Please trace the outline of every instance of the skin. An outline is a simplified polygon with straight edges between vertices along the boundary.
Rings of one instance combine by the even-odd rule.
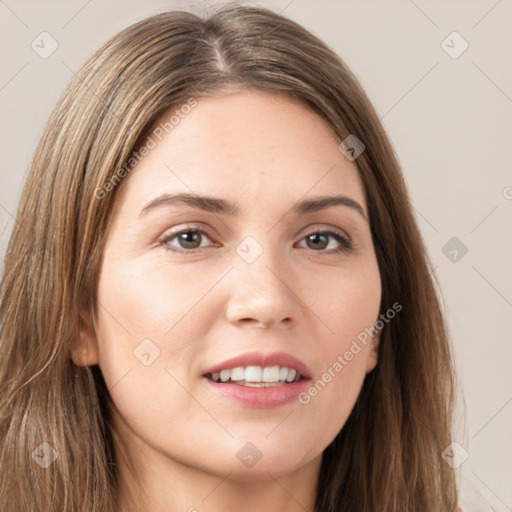
[[[350,346],[354,338],[377,320],[382,288],[370,232],[364,190],[357,168],[338,149],[339,142],[328,125],[315,113],[293,99],[264,92],[230,91],[213,97],[198,99],[198,105],[143,159],[122,185],[104,250],[97,291],[98,317],[95,327],[85,321],[73,357],[76,364],[100,366],[115,406],[112,414],[120,467],[119,502],[122,510],[129,510],[129,489],[143,501],[145,511],[312,511],[322,453],[342,428],[355,403],[365,376],[377,364],[377,337],[370,342],[307,405],[295,401],[269,410],[240,405],[213,392],[201,375],[212,365],[249,351],[286,351],[308,364],[315,382]],[[191,193],[236,201],[241,210],[238,216],[206,212],[184,205],[164,205],[139,215],[145,205],[163,193]],[[340,193],[360,203],[364,214],[340,204],[299,217],[288,212],[299,200]],[[186,228],[205,229],[209,233],[198,237],[195,250],[175,239],[162,243],[163,235]],[[264,251],[253,263],[246,263],[235,250],[247,236],[252,236]],[[143,339],[151,339],[161,354],[147,367],[133,355]],[[340,232],[354,244],[352,250],[336,253],[341,244],[330,235],[311,245],[306,236],[331,229]],[[263,454],[252,468],[244,466],[236,454],[249,441]],[[189,253],[173,253],[165,247],[179,249]],[[169,119],[170,110],[155,123]]]

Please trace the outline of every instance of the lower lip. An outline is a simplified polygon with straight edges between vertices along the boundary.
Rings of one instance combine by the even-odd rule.
[[[307,390],[309,383],[309,379],[303,379],[299,381],[280,385],[264,387],[253,387],[230,383],[219,383],[204,377],[208,384],[215,392],[240,404],[248,407],[259,408],[275,408],[289,403],[298,399],[298,395]]]

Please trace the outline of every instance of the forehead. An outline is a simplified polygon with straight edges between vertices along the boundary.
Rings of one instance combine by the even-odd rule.
[[[364,205],[364,192],[356,164],[345,158],[338,148],[339,143],[332,129],[320,116],[298,101],[285,95],[259,91],[243,91],[197,99],[195,107],[184,109],[174,107],[162,113],[152,126],[142,144],[150,148],[132,171],[122,193],[123,201],[138,202],[146,201],[163,192],[188,192],[235,199],[242,197],[249,203],[262,205],[289,200],[295,202],[304,197],[336,192],[349,195]]]

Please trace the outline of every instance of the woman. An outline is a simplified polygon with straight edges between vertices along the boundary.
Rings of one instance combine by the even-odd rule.
[[[90,58],[67,88],[49,120],[24,189],[6,258],[1,293],[0,501],[3,511],[245,510],[368,511],[456,511],[457,495],[453,471],[441,456],[451,441],[453,374],[450,348],[430,268],[396,158],[376,113],[353,75],[331,50],[296,23],[265,9],[227,5],[206,20],[182,11],[153,16],[122,31]]]

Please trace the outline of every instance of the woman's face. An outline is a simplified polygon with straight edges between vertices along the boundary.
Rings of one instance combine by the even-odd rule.
[[[366,375],[376,364],[376,339],[361,343],[361,334],[377,321],[381,294],[380,276],[370,232],[364,191],[355,163],[344,157],[330,128],[318,115],[290,98],[262,92],[235,92],[194,102],[163,129],[160,123],[168,122],[176,108],[162,115],[145,145],[147,150],[121,189],[104,251],[97,292],[98,316],[97,331],[83,330],[88,364],[99,364],[115,405],[114,426],[134,460],[151,464],[181,464],[211,473],[241,479],[284,475],[308,464],[318,464],[321,455],[347,421]],[[340,196],[341,200],[322,202]]]

